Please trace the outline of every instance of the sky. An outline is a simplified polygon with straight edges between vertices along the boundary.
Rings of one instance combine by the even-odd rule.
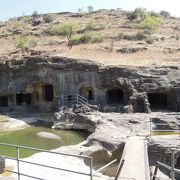
[[[165,10],[171,13],[172,16],[175,16],[180,17],[180,9],[179,11],[180,4],[180,0],[0,0],[1,4],[0,5],[0,21],[5,21],[12,17],[16,17],[24,15],[31,15],[35,10],[39,13],[48,13],[63,12],[68,11],[73,12],[77,12],[79,8],[86,10],[87,10],[87,6],[93,6],[95,10],[100,9],[113,9],[120,8],[124,10],[132,10],[138,7],[146,8],[148,10],[152,10],[158,12],[161,10]]]

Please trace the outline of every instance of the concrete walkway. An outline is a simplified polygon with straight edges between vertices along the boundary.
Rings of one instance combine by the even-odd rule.
[[[126,143],[122,158],[125,160],[120,175],[121,176],[117,179],[120,180],[126,179],[133,180],[150,180],[149,167],[148,158],[147,153],[146,142],[143,137],[133,136],[134,137],[130,137],[127,143]]]

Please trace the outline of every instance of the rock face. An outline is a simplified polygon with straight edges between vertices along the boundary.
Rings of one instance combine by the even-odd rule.
[[[63,109],[64,110],[56,113],[55,114],[55,120],[53,128],[60,129],[72,129],[85,130],[89,132],[94,132],[97,126],[98,122],[98,118],[95,116],[96,118],[94,119],[85,114],[85,113],[92,112],[92,109],[88,108],[90,107],[83,106],[79,106],[79,109],[76,104],[76,107],[72,109],[73,108],[67,108],[67,107]]]
[[[123,149],[123,145],[124,145],[127,139],[127,137],[134,133],[149,133],[149,114],[141,113],[140,115],[139,113],[133,114],[107,113],[103,113],[96,111],[84,113],[75,113],[72,108],[68,108],[68,110],[66,109],[62,112],[55,113],[55,126],[56,128],[65,129],[78,129],[87,131],[91,133],[93,133],[87,138],[87,142],[86,146],[90,146],[94,144],[95,143],[101,144],[101,146],[108,150],[112,151],[119,148]]]
[[[157,160],[158,161],[165,163],[169,165],[171,164],[171,149],[172,147],[176,148],[180,148],[180,146],[179,142],[180,138],[179,137],[175,137],[169,136],[170,137],[165,136],[167,137],[158,137],[150,139],[149,140],[149,145],[148,151],[149,149],[149,153],[150,159],[149,157],[150,163],[150,165],[155,165]]]
[[[146,92],[142,93],[143,92],[139,93],[141,92],[135,92],[130,96],[129,101],[128,105],[129,104],[130,105],[124,106],[124,112],[128,113],[141,112],[149,113],[151,112],[150,107],[150,103],[149,105],[148,98]]]
[[[175,111],[180,111],[180,66],[156,67],[157,66],[148,67],[124,67],[104,66],[90,61],[70,59],[71,58],[55,57],[41,55],[43,56],[29,56],[19,60],[5,60],[0,63],[0,82],[1,86],[0,91],[0,103],[1,109],[18,110],[38,110],[44,112],[58,110],[59,107],[68,104],[73,104],[75,99],[75,94],[79,94],[88,100],[91,105],[98,105],[100,110],[104,110],[104,107],[108,107],[117,111],[123,111],[123,107],[128,105],[129,107],[124,109],[125,112],[144,112],[149,113],[151,108],[169,109]]]

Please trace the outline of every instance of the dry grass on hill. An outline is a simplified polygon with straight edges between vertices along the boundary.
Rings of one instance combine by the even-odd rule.
[[[8,56],[8,60],[14,57],[20,57],[22,54],[22,50],[16,47],[17,40],[21,38],[23,32],[20,30],[22,21],[25,22],[26,37],[35,43],[28,49],[38,51],[43,51],[53,55],[57,55],[92,60],[108,65],[127,65],[138,66],[161,65],[175,65],[180,64],[180,20],[173,18],[164,18],[164,22],[162,26],[158,28],[156,32],[150,35],[154,40],[150,44],[144,39],[140,40],[128,39],[118,39],[117,37],[123,34],[124,35],[131,38],[139,32],[143,33],[143,29],[138,29],[138,22],[130,22],[128,19],[128,13],[120,10],[102,10],[97,12],[82,14],[75,14],[71,13],[59,14],[53,14],[53,19],[50,23],[45,23],[42,14],[35,19],[31,17],[26,17],[12,20],[7,22],[0,26],[0,47],[1,49],[0,54],[2,61],[4,56]],[[76,34],[76,36],[81,36],[84,34],[83,29],[87,28],[88,24],[92,26],[91,32],[101,34],[102,37],[101,42],[91,43],[92,42],[81,43],[78,45],[74,45],[71,50],[67,46],[67,38],[64,36],[48,35],[44,32],[47,28],[59,23],[68,22],[66,21],[71,21],[75,22],[79,25],[79,29]]]

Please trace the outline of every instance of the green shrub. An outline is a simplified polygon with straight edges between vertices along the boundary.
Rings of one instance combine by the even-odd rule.
[[[76,22],[74,22],[68,21],[70,22],[66,22],[61,24],[56,24],[45,30],[46,33],[50,35],[59,35],[71,37],[72,34],[78,30],[78,26]]]
[[[71,45],[75,45],[89,43],[99,43],[103,41],[103,37],[101,33],[96,33],[92,32],[90,33],[86,33],[82,35],[75,35],[71,37],[70,42]]]
[[[119,34],[115,37],[113,38],[117,40],[118,40],[118,41],[123,39],[126,40],[133,41],[131,40],[138,41],[143,40],[147,37],[146,36],[144,32],[138,32],[134,35],[130,35],[121,33]]]
[[[81,37],[83,36],[79,35],[73,35],[71,38],[69,43],[72,45],[77,45],[81,43]]]
[[[28,47],[28,43],[29,41],[27,37],[20,37],[16,42],[16,48],[18,48],[24,50]]]
[[[87,43],[91,41],[92,37],[90,34],[91,33],[87,33],[83,35],[82,35],[80,39],[80,43]]]
[[[19,38],[18,38],[16,42],[16,48],[18,48],[22,50],[25,50],[29,48],[34,47],[37,45],[37,41],[31,39],[31,40],[24,36],[23,36]]]
[[[141,22],[143,20],[147,17],[147,13],[145,9],[141,8],[136,8],[134,11],[129,13],[128,15],[128,19],[131,21],[136,19],[140,19]]]
[[[44,14],[43,17],[43,21],[44,19],[45,23],[49,23],[53,21],[54,20],[54,16],[51,14]]]
[[[146,29],[146,30],[149,34],[157,30],[157,28],[163,24],[163,19],[160,17],[149,16],[145,18],[143,22],[140,23],[139,28]]]

